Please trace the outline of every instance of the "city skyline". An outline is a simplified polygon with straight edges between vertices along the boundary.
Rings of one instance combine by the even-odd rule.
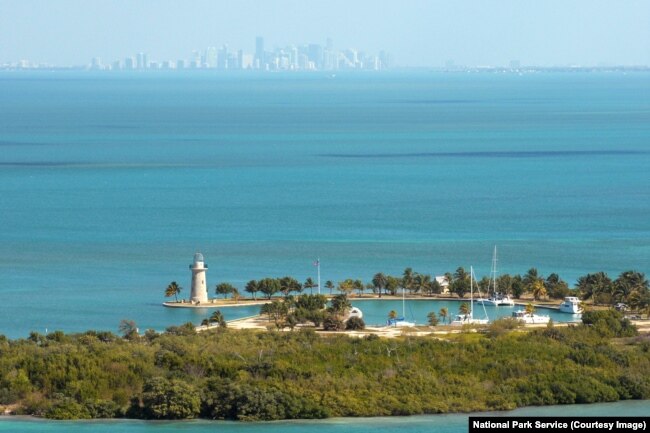
[[[133,2],[125,0],[86,2],[79,0],[26,0],[19,2],[0,0],[0,64],[14,63],[24,59],[36,64],[65,65],[86,65],[93,56],[107,63],[141,52],[161,61],[188,57],[192,51],[227,45],[247,53],[255,53],[255,35],[264,35],[270,50],[286,47],[296,43],[325,45],[326,37],[334,38],[337,50],[354,49],[378,55],[381,50],[392,54],[396,67],[443,67],[450,63],[467,66],[507,66],[511,61],[543,67],[578,65],[614,65],[629,66],[650,64],[650,29],[645,18],[650,15],[650,3],[637,0],[618,2],[606,0],[587,0],[538,2],[513,0],[486,2],[463,0],[452,2],[414,0],[406,3],[388,0],[379,7],[368,0],[359,0],[351,3],[340,0],[305,2],[286,0],[251,1],[218,1],[196,0],[180,3],[168,0]]]

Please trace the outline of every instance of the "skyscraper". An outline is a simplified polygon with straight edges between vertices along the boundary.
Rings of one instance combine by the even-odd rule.
[[[258,67],[263,69],[266,62],[264,48],[264,38],[260,36],[259,35],[256,39],[255,61],[259,63]]]
[[[147,54],[145,53],[139,52],[141,53],[138,53],[136,58],[137,64],[137,69],[145,69],[148,67],[148,63]]]

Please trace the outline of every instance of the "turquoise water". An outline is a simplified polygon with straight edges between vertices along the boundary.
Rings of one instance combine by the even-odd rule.
[[[441,308],[447,308],[450,315],[450,321],[458,313],[459,307],[462,302],[470,303],[468,298],[462,301],[428,300],[406,300],[404,310],[406,319],[420,325],[426,325],[428,321],[427,315],[431,312],[438,314]],[[356,301],[352,300],[352,305],[362,309],[364,321],[369,325],[385,325],[390,311],[394,309],[401,317],[403,309],[401,300],[388,300],[376,301],[370,300]],[[486,305],[485,309],[481,304],[474,303],[474,317],[481,319],[487,317],[490,321],[505,317],[511,317],[513,311],[522,310],[524,306],[506,307],[498,307]],[[535,314],[549,316],[555,323],[580,321],[580,315],[561,313],[557,310],[538,308]]]
[[[160,308],[164,287],[174,279],[189,291],[189,264],[195,251],[203,252],[209,265],[208,285],[227,280],[241,288],[248,279],[275,276],[316,277],[312,261],[320,256],[323,279],[369,278],[377,271],[400,274],[406,266],[434,275],[473,265],[479,278],[489,272],[493,245],[499,246],[501,272],[522,273],[534,265],[544,274],[556,272],[571,282],[584,273],[602,270],[614,275],[631,268],[648,273],[650,258],[650,75],[646,73],[460,74],[429,73],[339,74],[334,78],[319,74],[103,74],[60,72],[1,72],[0,81],[0,333],[15,337],[26,336],[29,331],[107,329],[116,331],[120,319],[134,319],[140,328],[160,329],[190,320],[199,322],[207,312]],[[246,309],[228,309],[227,319],[249,315]]]
[[[218,431],[226,433],[289,432],[309,433],[313,432],[328,433],[348,432],[353,431],[360,433],[389,432],[398,431],[406,433],[434,432],[439,433],[459,433],[467,431],[469,414],[454,414],[448,415],[378,418],[333,419],[314,421],[294,421],[255,423],[240,423],[216,421],[150,422],[128,420],[59,422],[31,419],[19,419],[0,417],[0,431],[23,433],[35,432],[54,433],[74,431],[99,433],[110,432],[137,433],[175,431],[183,431],[198,433]],[[508,412],[490,413],[495,416],[646,416],[650,411],[650,400],[586,405],[558,406],[523,408]]]

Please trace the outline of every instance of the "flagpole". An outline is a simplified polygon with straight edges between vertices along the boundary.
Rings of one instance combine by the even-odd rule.
[[[317,258],[317,270],[318,288],[318,293],[320,296],[321,292],[321,287],[320,268],[320,260],[321,259]]]

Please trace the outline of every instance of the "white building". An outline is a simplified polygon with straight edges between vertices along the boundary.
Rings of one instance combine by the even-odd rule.
[[[194,256],[193,264],[189,265],[189,267],[192,273],[192,277],[190,301],[193,303],[204,303],[208,301],[206,278],[206,273],[208,266],[204,261],[203,255],[197,252]]]
[[[435,276],[435,280],[440,284],[441,288],[441,294],[448,294],[449,292],[449,282],[447,278],[443,275],[444,276]]]

